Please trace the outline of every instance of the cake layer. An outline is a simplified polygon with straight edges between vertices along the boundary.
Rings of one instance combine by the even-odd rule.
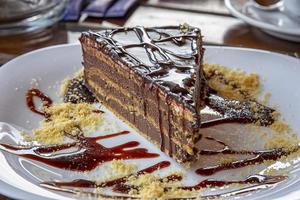
[[[88,85],[97,97],[99,101],[108,103],[104,104],[115,114],[122,119],[130,123],[130,124],[134,124],[133,128],[135,128],[142,133],[148,139],[159,147],[166,153],[170,156],[174,158],[178,161],[184,163],[193,161],[194,157],[189,154],[179,145],[170,140],[166,134],[161,134],[162,130],[154,126],[146,119],[142,116],[135,116],[133,112],[128,112],[126,105],[118,103],[116,100],[109,98],[107,100],[105,94],[102,89],[98,87],[98,83],[93,81],[92,79],[88,79]],[[90,75],[86,75],[87,77]]]

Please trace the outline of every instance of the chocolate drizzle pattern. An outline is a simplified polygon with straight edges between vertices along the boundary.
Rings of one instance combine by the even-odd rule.
[[[184,29],[184,27],[172,26],[157,28],[146,28],[139,26],[131,28],[120,28],[96,33],[92,32],[86,33],[92,35],[96,38],[98,42],[104,45],[110,45],[107,48],[113,51],[117,57],[122,58],[123,61],[132,66],[132,70],[136,71],[149,80],[162,86],[172,95],[182,98],[185,102],[191,102],[193,94],[190,89],[189,81],[192,75],[201,63],[199,61],[198,54],[203,52],[203,48],[199,49],[202,45],[200,30],[196,28],[189,27],[188,29]],[[128,34],[134,35],[129,44],[122,44],[122,36],[126,36]],[[182,49],[180,53],[178,53],[178,49]],[[168,45],[174,46],[170,49]],[[141,50],[141,52],[135,49]]]
[[[70,182],[45,182],[41,183],[42,186],[47,187],[51,186],[58,187],[66,186],[69,187],[92,188],[102,187],[113,187],[113,191],[119,191],[117,192],[123,191],[125,191],[121,189],[124,189],[125,185],[124,185],[128,179],[131,175],[137,176],[148,173],[152,173],[160,169],[162,169],[170,166],[170,162],[168,161],[162,161],[160,162],[155,164],[139,171],[134,174],[104,182],[100,183],[96,183],[95,181],[86,180],[82,179],[78,179]],[[177,178],[174,176],[168,178],[174,180]]]

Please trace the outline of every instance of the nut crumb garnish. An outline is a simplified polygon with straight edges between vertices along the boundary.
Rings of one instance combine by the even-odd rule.
[[[160,176],[156,176],[152,174],[143,174],[145,175],[135,176],[131,176],[126,183],[126,184],[131,186],[135,186],[136,187],[132,187],[129,193],[131,195],[136,195],[141,198],[144,199],[157,199],[182,198],[191,198],[193,197],[201,191],[199,190],[196,191],[192,190],[187,190],[181,189],[182,183],[179,181],[170,181]]]
[[[126,163],[122,160],[113,160],[110,164],[108,170],[107,168],[108,173],[112,175],[114,177],[121,177],[126,176],[130,174],[131,174],[137,170],[137,165],[132,163]]]
[[[47,144],[55,144],[62,143],[64,138],[65,133],[72,134],[78,134],[78,127],[84,130],[95,130],[102,120],[102,113],[94,112],[95,110],[94,106],[90,104],[84,103],[75,104],[69,103],[63,103],[59,104],[55,104],[49,108],[45,108],[45,111],[50,117],[41,121],[40,126],[36,129],[32,130],[35,136],[35,139],[39,142]]]
[[[251,99],[255,99],[259,93],[260,89],[260,85],[259,76],[253,72],[248,74],[240,70],[237,70],[224,67],[220,65],[212,64],[207,64],[207,63],[203,65],[204,74],[208,81],[208,85],[213,89],[220,95],[226,98],[240,100]]]

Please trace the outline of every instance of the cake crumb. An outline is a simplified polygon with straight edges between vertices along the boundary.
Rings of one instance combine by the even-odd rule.
[[[220,157],[220,161],[219,159],[220,164],[225,164],[233,162],[237,160],[236,156],[232,156],[228,155],[229,156]]]
[[[61,86],[60,84],[60,88],[59,92],[60,96],[64,96],[64,95],[67,91],[71,81],[71,78],[68,77],[63,80]]]
[[[119,177],[126,176],[130,174],[131,174],[137,170],[137,165],[132,163],[126,163],[122,160],[113,160],[110,165],[108,169],[107,170],[109,173],[115,177]]]
[[[268,149],[274,149],[283,148],[288,151],[291,150],[292,150],[298,145],[299,141],[299,140],[296,134],[283,134],[285,135],[279,134],[281,135],[277,134],[270,139],[266,141],[265,146]]]
[[[238,100],[255,99],[259,93],[260,89],[260,84],[259,75],[252,73],[246,73],[240,70],[236,70],[224,67],[220,65],[214,64],[209,64],[205,63],[203,67],[204,73],[210,87],[216,91],[220,96],[227,98]]]
[[[131,187],[129,194],[138,196],[142,199],[159,199],[182,198],[190,198],[195,197],[195,194],[200,192],[202,190],[193,191],[195,190],[185,190],[179,187],[182,186],[182,182],[174,180],[175,181],[170,181],[166,178],[162,178],[161,176],[156,176],[152,174],[144,174],[142,175],[129,177],[126,183],[128,185],[134,186],[135,187]]]
[[[271,167],[267,168],[267,169],[263,171],[263,175],[270,176],[288,176],[289,174],[288,170],[286,168],[280,169],[276,169],[272,167]]]
[[[271,94],[272,93],[266,92],[263,97],[261,101],[259,102],[264,105],[268,105],[270,100]]]
[[[60,96],[64,96],[67,91],[72,79],[76,78],[80,78],[84,76],[84,71],[82,67],[81,69],[76,72],[72,77],[67,76],[62,82],[60,85],[60,89],[59,92]]]
[[[94,107],[90,104],[84,103],[75,104],[69,103],[63,103],[59,104],[56,104],[47,108],[45,108],[45,112],[50,116],[46,119],[41,122],[39,128],[33,130],[33,132],[37,141],[46,144],[57,144],[62,143],[65,133],[72,134],[74,135],[79,133],[78,128],[84,129],[95,130],[97,126],[101,123],[102,119],[102,112],[93,112],[95,111]]]
[[[69,77],[64,80],[60,86],[60,88],[59,95],[63,97],[63,101],[65,102],[78,103],[86,102],[87,103],[96,103],[98,102],[94,94],[90,91],[85,82],[85,80],[83,76],[83,70],[81,70],[75,74],[74,77],[70,78]]]
[[[33,142],[34,141],[34,137],[33,137],[26,132],[25,131],[21,131],[21,133],[22,137],[25,142]]]
[[[290,133],[292,131],[290,127],[287,123],[280,121],[276,120],[278,121],[276,121],[269,126],[271,129],[279,133]]]

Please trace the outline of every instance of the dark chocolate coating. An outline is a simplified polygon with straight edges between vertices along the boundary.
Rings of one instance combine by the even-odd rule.
[[[89,91],[85,84],[85,79],[84,81],[83,77],[79,77],[71,79],[63,98],[64,102],[79,103],[85,102],[88,103],[93,103],[97,102],[97,100],[93,94],[93,93]]]
[[[98,43],[109,46],[108,52],[116,59],[131,67],[132,70],[138,73],[148,81],[154,84],[159,84],[169,95],[174,96],[180,101],[185,102],[186,106],[193,110],[195,109],[193,98],[194,84],[191,84],[192,78],[195,74],[196,70],[202,70],[202,65],[201,61],[204,50],[202,47],[202,37],[199,29],[187,26],[171,26],[151,28],[146,28],[139,26],[131,28],[121,28],[99,32],[93,32],[83,33],[96,39]],[[202,89],[201,95],[197,95],[197,101],[205,96],[205,92],[207,87],[205,83]],[[199,80],[204,80],[203,73],[198,73],[203,76]],[[200,86],[197,90],[199,94]]]

